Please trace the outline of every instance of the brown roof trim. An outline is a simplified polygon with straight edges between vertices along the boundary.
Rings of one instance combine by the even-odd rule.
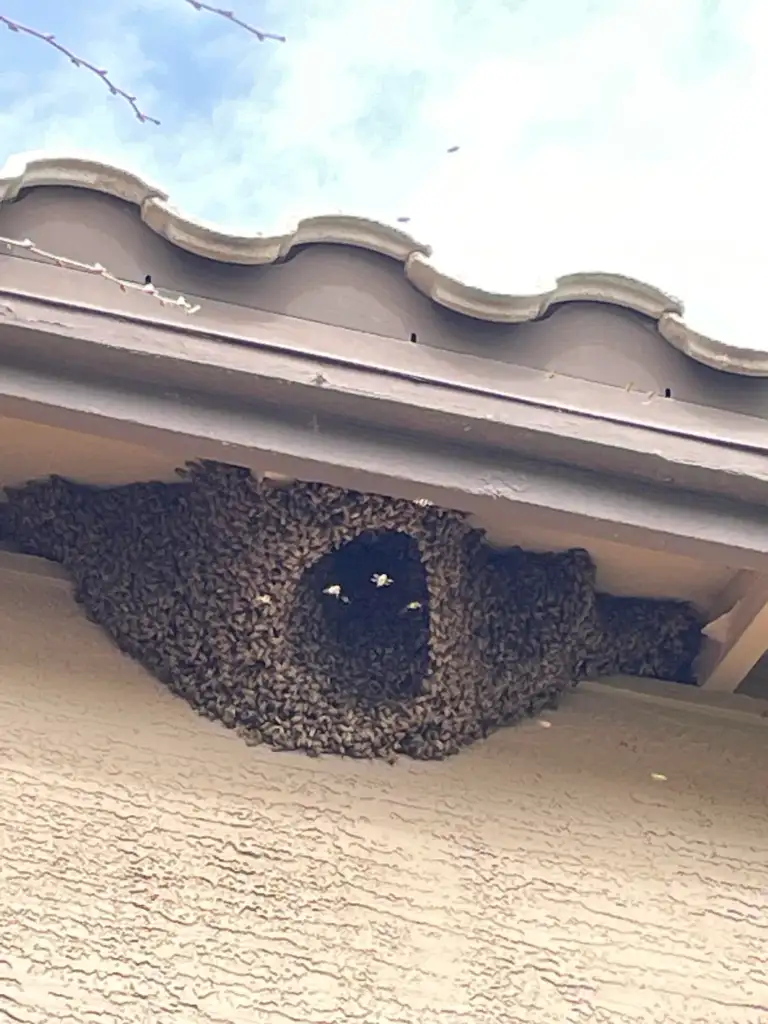
[[[768,518],[763,507],[713,498],[551,464],[523,460],[487,447],[466,448],[435,444],[434,439],[385,433],[339,417],[313,416],[310,423],[290,421],[277,406],[210,403],[178,392],[174,401],[131,383],[122,386],[114,379],[84,381],[51,376],[42,368],[3,368],[0,401],[2,415],[147,446],[174,454],[178,460],[208,458],[307,480],[318,479],[337,486],[414,499],[423,498],[488,519],[505,506],[512,521],[551,530],[566,529],[580,534],[750,569],[768,572]]]
[[[660,395],[622,389],[605,384],[515,364],[501,363],[481,355],[443,351],[390,337],[382,348],[379,337],[354,329],[249,308],[245,311],[228,303],[208,298],[194,319],[160,312],[153,302],[139,304],[121,296],[117,307],[115,290],[96,277],[90,279],[86,294],[74,274],[65,268],[24,260],[11,260],[3,268],[0,296],[11,298],[33,320],[46,309],[119,317],[172,332],[180,339],[189,335],[234,347],[243,346],[278,355],[316,358],[329,367],[366,369],[382,377],[448,388],[463,395],[511,400],[528,408],[526,426],[535,430],[538,414],[556,411],[577,417],[576,434],[583,436],[588,427],[583,421],[598,420],[617,425],[639,427],[652,432],[696,439],[731,448],[768,455],[768,436],[765,419],[718,408],[670,401]],[[569,431],[565,419],[557,432],[558,440]],[[169,334],[167,344],[174,345]]]
[[[105,193],[136,205],[146,226],[174,245],[205,258],[231,264],[266,265],[285,257],[295,246],[320,243],[345,245],[374,251],[401,262],[408,281],[434,302],[469,317],[499,323],[520,323],[539,319],[554,305],[575,301],[605,302],[652,317],[662,338],[685,355],[715,369],[739,375],[768,377],[768,351],[735,346],[693,330],[685,321],[682,302],[651,285],[621,275],[598,272],[575,273],[559,278],[552,289],[535,295],[490,292],[441,273],[430,261],[431,249],[398,228],[367,219],[338,214],[303,219],[293,230],[277,235],[233,235],[185,215],[170,205],[168,194],[125,169],[97,161],[70,156],[42,156],[28,153],[11,156],[0,170],[0,203],[14,199],[22,189],[47,186],[70,186]]]
[[[310,413],[335,410],[343,400],[348,414],[370,424],[424,431],[454,442],[491,444],[535,458],[545,458],[768,503],[768,439],[764,420],[732,412],[626,393],[621,389],[465,354],[442,352],[391,339],[383,358],[370,335],[354,330],[250,310],[236,333],[231,328],[232,306],[218,302],[206,302],[205,314],[162,319],[119,309],[106,309],[41,294],[67,290],[55,280],[68,272],[21,260],[15,265],[31,276],[40,293],[0,290],[0,323],[15,324],[25,336],[22,354],[51,360],[66,338],[67,366],[82,374],[95,365],[102,369],[109,362],[122,379],[136,374],[172,389],[187,387],[213,392],[225,399],[259,396],[274,403],[291,383],[302,390],[290,398],[292,408]]]
[[[327,355],[299,350],[276,352],[263,345],[226,344],[185,317],[183,324],[149,323],[131,315],[6,296],[0,303],[0,414],[101,434],[170,451],[180,459],[208,457],[305,478],[413,498],[422,496],[478,515],[501,514],[552,528],[562,528],[749,568],[768,570],[768,514],[762,505],[744,500],[750,488],[768,495],[768,455],[696,438],[657,434],[637,425],[624,426],[551,408],[536,416],[516,398],[468,394],[449,384],[423,383],[401,369],[399,377],[372,365],[332,362]],[[366,351],[366,336],[338,331],[357,352]],[[293,330],[311,333],[317,326],[293,321]],[[719,488],[740,495],[741,500],[711,494]],[[692,480],[709,494],[682,489]],[[679,486],[658,485],[663,478]]]

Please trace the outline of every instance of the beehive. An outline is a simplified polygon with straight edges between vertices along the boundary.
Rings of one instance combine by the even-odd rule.
[[[247,741],[320,754],[392,758],[401,753],[424,759],[445,757],[494,729],[553,702],[586,675],[623,672],[687,679],[700,637],[694,611],[684,604],[616,599],[596,594],[594,566],[586,550],[541,554],[492,551],[462,514],[420,503],[305,483],[276,487],[242,469],[217,463],[189,465],[178,484],[150,483],[95,490],[56,477],[9,491],[3,530],[24,551],[62,562],[73,578],[77,600],[118,644],[200,712],[239,730]]]

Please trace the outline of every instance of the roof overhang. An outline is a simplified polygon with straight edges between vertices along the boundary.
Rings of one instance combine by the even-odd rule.
[[[353,331],[270,314],[252,316],[233,333],[225,304],[213,303],[199,319],[172,312],[155,317],[45,298],[18,289],[0,288],[0,414],[153,446],[186,458],[211,458],[358,489],[428,499],[486,517],[504,516],[599,537],[758,571],[768,571],[768,446],[764,421],[712,409],[699,418],[675,402],[651,416],[614,387],[563,378],[474,356],[430,350]],[[65,271],[26,263],[38,280]]]
[[[215,262],[237,266],[266,266],[283,260],[303,245],[336,244],[376,252],[400,263],[408,283],[437,305],[474,319],[491,323],[517,324],[539,320],[559,304],[594,301],[636,311],[652,319],[662,339],[689,358],[718,371],[753,377],[768,377],[768,356],[762,347],[736,346],[727,340],[697,329],[686,318],[683,302],[651,284],[617,273],[575,272],[552,281],[548,289],[534,291],[489,291],[446,274],[432,260],[432,248],[414,238],[401,227],[361,217],[333,213],[306,218],[275,234],[234,234],[183,213],[163,189],[126,168],[83,156],[38,151],[11,155],[0,169],[0,204],[13,202],[27,190],[63,187],[111,196],[133,206],[147,229],[181,251]]]

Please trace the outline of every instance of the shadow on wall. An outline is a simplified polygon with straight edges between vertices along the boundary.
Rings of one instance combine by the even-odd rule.
[[[190,464],[180,484],[149,483],[106,489],[88,488],[56,477],[9,491],[2,530],[21,550],[63,563],[73,578],[77,601],[121,646],[200,712],[239,730],[247,741],[309,752],[390,758],[400,753],[423,759],[443,758],[502,725],[557,702],[560,695],[588,676],[625,673],[689,682],[701,636],[695,609],[679,602],[620,599],[595,593],[595,568],[586,550],[536,554],[517,549],[500,553],[490,548],[461,513],[403,500],[302,483],[276,487],[239,468],[216,463]]]

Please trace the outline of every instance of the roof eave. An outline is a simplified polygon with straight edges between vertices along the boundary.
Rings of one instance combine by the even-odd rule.
[[[245,342],[196,327],[192,318],[176,324],[5,293],[0,296],[0,413],[174,451],[178,458],[212,458],[353,488],[428,499],[481,516],[533,517],[540,526],[562,528],[747,568],[768,569],[768,518],[756,495],[768,493],[768,451],[763,447],[617,420],[538,402],[533,395],[491,395],[468,387],[450,357],[456,380],[424,380],[404,358],[405,343],[389,352],[388,366],[364,360],[366,336],[344,331],[350,358],[300,348],[278,351],[267,340]],[[493,361],[476,359],[493,380]]]
[[[690,358],[719,371],[743,376],[768,377],[768,353],[758,347],[746,348],[697,329],[686,320],[683,302],[654,285],[621,274],[590,270],[560,276],[550,288],[533,293],[491,291],[443,273],[432,261],[432,249],[398,227],[367,218],[336,213],[306,218],[273,234],[235,234],[185,214],[170,203],[168,193],[127,169],[84,156],[34,152],[11,155],[0,169],[0,204],[13,200],[25,189],[58,186],[72,187],[110,195],[136,206],[146,227],[180,249],[216,262],[259,267],[283,260],[298,246],[314,244],[339,244],[376,252],[398,261],[411,285],[438,305],[471,318],[495,323],[516,324],[538,320],[557,304],[580,301],[600,302],[641,313],[652,319],[662,339]]]

